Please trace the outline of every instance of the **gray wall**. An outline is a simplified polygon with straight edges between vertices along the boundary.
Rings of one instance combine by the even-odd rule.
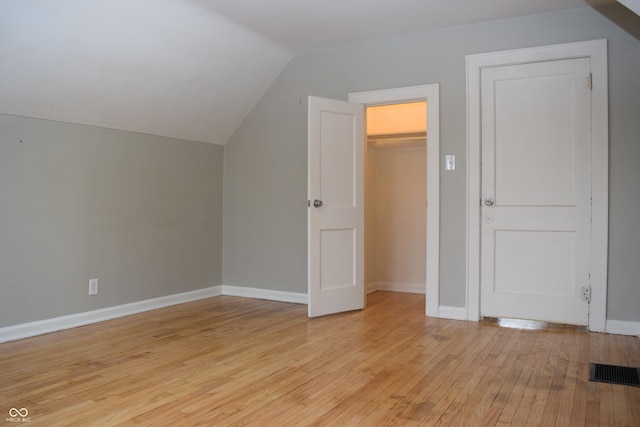
[[[223,284],[306,293],[306,227],[307,95],[313,95],[346,100],[350,92],[435,83],[441,83],[441,154],[456,154],[459,166],[466,163],[466,115],[465,54],[605,38],[609,40],[610,147],[610,243],[608,319],[640,321],[640,169],[640,26],[640,18],[618,5],[599,11],[589,8],[463,27],[390,40],[370,42],[300,55],[292,60],[239,128],[225,148],[223,270]],[[441,172],[441,256],[440,305],[465,306],[465,281],[466,173],[463,167],[453,172]]]
[[[122,304],[221,284],[222,199],[223,147],[127,132],[0,114],[0,327]],[[89,278],[99,278],[99,296],[88,296]]]

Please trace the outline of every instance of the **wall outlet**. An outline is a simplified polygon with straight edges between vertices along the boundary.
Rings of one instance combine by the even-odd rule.
[[[95,279],[90,279],[89,284],[89,295],[97,295],[98,293],[98,280],[97,278]]]

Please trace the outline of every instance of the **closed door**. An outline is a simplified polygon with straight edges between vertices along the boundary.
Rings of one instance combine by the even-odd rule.
[[[309,299],[308,312],[311,317],[364,308],[364,110],[363,105],[309,96],[308,115],[308,295]]]
[[[481,180],[481,315],[487,317],[510,317],[582,325],[588,325],[588,304],[582,290],[589,287],[590,268],[591,184],[590,59],[579,58],[484,68],[481,73]]]

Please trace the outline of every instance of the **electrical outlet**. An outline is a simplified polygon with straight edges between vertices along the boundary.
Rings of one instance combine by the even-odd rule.
[[[90,279],[89,284],[89,295],[97,295],[98,293],[98,280],[97,278],[95,279]]]

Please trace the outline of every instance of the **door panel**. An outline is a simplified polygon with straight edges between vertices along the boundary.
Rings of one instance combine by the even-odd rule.
[[[364,308],[364,109],[362,105],[309,96],[308,177],[308,272],[309,317]],[[313,206],[316,200],[322,203],[318,206]]]
[[[507,78],[503,80],[494,80],[496,129],[494,138],[495,160],[501,167],[496,169],[496,194],[502,206],[515,205],[525,206],[548,205],[574,205],[575,177],[575,130],[570,124],[574,122],[575,112],[573,95],[574,87],[572,74],[525,78]],[[530,73],[543,72],[536,69],[541,67],[528,65]]]
[[[355,207],[356,203],[355,184],[355,177],[352,170],[355,164],[355,152],[357,148],[353,143],[354,125],[354,115],[340,112],[326,111],[320,111],[320,142],[320,196],[326,206],[337,207]]]
[[[575,245],[575,233],[571,232],[515,231],[495,231],[495,258],[501,261],[495,268],[495,292],[500,293],[507,293],[525,295],[541,295],[572,297],[574,292],[572,285],[575,281],[574,274],[573,249]]]
[[[354,257],[356,250],[355,234],[354,229],[331,229],[320,231],[320,291],[342,288],[346,288],[354,286],[356,282],[356,275]]]
[[[588,304],[580,299],[581,287],[589,286],[589,260],[591,205],[591,163],[590,89],[587,84],[590,71],[589,59],[581,58],[487,68],[483,69],[481,75],[482,152],[481,289],[481,315],[491,317],[513,317],[583,325],[588,325]]]

